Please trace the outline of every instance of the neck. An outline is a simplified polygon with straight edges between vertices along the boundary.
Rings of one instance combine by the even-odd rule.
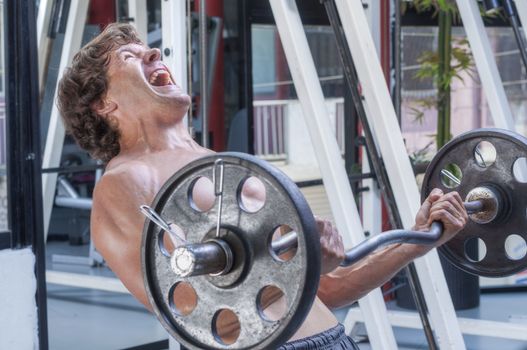
[[[120,142],[121,154],[146,153],[151,153],[169,150],[182,149],[192,151],[199,151],[204,149],[193,140],[186,127],[183,122],[183,118],[178,118],[176,122],[168,124],[156,122],[156,118],[147,119],[143,117],[140,122],[136,123],[133,127],[126,128],[126,135],[123,129]]]

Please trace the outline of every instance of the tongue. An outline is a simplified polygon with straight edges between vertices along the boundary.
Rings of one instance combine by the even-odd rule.
[[[164,72],[160,73],[159,73],[156,78],[152,83],[153,86],[164,86],[169,85],[170,81],[170,77],[168,73]]]

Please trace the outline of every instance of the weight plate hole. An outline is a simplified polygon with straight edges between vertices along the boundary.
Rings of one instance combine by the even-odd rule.
[[[173,239],[167,231],[161,231],[159,237],[159,247],[161,251],[165,256],[170,257],[174,251],[177,245],[177,242],[175,238]],[[186,235],[180,227],[174,224],[169,225],[173,230],[173,231],[179,235],[179,237],[185,239]]]
[[[283,262],[289,261],[296,255],[297,249],[296,245],[289,249],[282,248],[287,245],[283,243],[294,235],[293,230],[290,226],[286,225],[281,225],[274,229],[270,236],[269,245],[269,250],[272,256],[277,260]]]
[[[508,258],[512,260],[520,260],[524,258],[527,254],[527,244],[524,238],[517,234],[509,235],[505,241],[505,250]]]
[[[239,204],[242,209],[243,210],[249,213],[255,213],[262,209],[265,204],[266,200],[266,190],[265,186],[261,180],[254,176],[252,176],[247,178],[243,181],[239,190]]]
[[[198,297],[194,289],[190,283],[184,282],[177,282],[171,289],[169,293],[169,304],[172,310],[176,315],[181,316],[186,316],[190,314],[197,307]]]
[[[464,250],[465,248],[465,254],[468,260],[472,262],[478,262],[482,261],[485,257],[487,253],[487,248],[485,242],[480,238],[474,237],[465,241]]]
[[[480,141],[474,150],[474,157],[477,165],[483,168],[487,168],[494,164],[496,160],[497,154],[496,150],[494,146],[491,142],[487,141]]]
[[[287,304],[286,299],[284,296],[284,292],[279,288],[273,285],[269,285],[261,289],[258,294],[257,301],[257,308],[262,318],[266,320],[274,322],[282,319],[285,315],[287,311]]]
[[[216,198],[214,191],[214,184],[208,177],[201,176],[193,181],[189,189],[189,202],[191,207],[195,210],[199,212],[207,212],[214,206]]]
[[[513,170],[513,175],[516,180],[517,181],[521,183],[527,183],[527,158],[523,157],[520,157],[514,162],[512,172]]]
[[[212,321],[212,332],[216,341],[223,345],[231,345],[235,343],[240,335],[241,327],[239,320],[236,314],[232,311],[228,309],[219,309],[215,314]]]
[[[441,183],[447,188],[452,189],[457,187],[461,184],[462,178],[462,172],[460,168],[457,164],[450,163],[441,170]]]

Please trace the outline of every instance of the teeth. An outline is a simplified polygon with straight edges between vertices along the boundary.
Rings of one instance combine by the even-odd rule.
[[[158,76],[160,71],[156,71],[150,76],[149,83],[153,85],[155,82]]]
[[[157,86],[173,85],[170,75],[166,70],[160,69],[161,70],[157,70],[152,73],[149,79],[149,83],[152,85]]]

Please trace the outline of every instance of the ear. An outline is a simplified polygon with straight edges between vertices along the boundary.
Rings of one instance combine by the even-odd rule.
[[[101,99],[100,101],[94,102],[91,106],[91,107],[96,113],[100,115],[105,116],[116,110],[118,107],[116,103],[114,101]]]

